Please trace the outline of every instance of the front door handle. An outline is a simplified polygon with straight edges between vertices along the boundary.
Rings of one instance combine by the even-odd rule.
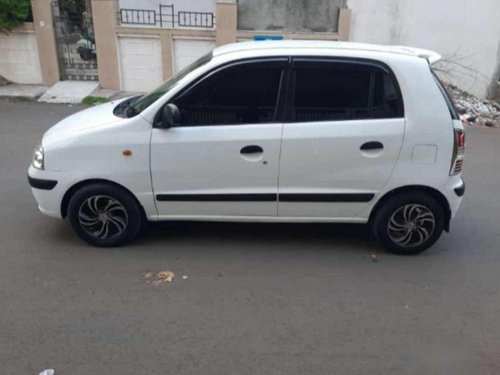
[[[259,146],[255,145],[249,145],[244,147],[240,150],[241,155],[242,154],[247,155],[252,154],[256,154],[263,153],[263,148]]]
[[[382,143],[377,141],[371,141],[363,144],[360,148],[360,150],[365,151],[371,151],[378,150],[382,150],[384,147]]]

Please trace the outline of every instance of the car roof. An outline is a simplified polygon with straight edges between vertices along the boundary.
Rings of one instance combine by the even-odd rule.
[[[252,41],[228,44],[214,49],[213,56],[218,56],[231,53],[254,51],[258,51],[265,55],[267,51],[279,49],[300,50],[301,53],[308,49],[324,49],[344,51],[369,52],[388,54],[395,54],[426,59],[431,65],[441,59],[440,55],[434,51],[404,46],[392,46],[372,44],[333,41],[307,40],[285,40],[277,41],[265,40],[263,41]]]

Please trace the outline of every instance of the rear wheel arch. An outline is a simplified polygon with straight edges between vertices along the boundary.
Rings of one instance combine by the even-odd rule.
[[[420,185],[409,185],[393,189],[382,196],[377,202],[371,212],[369,218],[369,223],[372,223],[376,215],[378,210],[391,198],[399,194],[403,193],[407,193],[416,192],[428,194],[438,201],[443,208],[445,215],[445,223],[444,227],[445,231],[449,232],[449,225],[451,217],[451,211],[449,203],[446,197],[438,190],[434,188],[428,186]]]
[[[79,182],[70,187],[66,192],[63,197],[61,204],[61,214],[62,218],[66,217],[68,213],[68,209],[69,203],[71,199],[76,192],[83,187],[91,184],[98,183],[108,184],[119,188],[123,190],[129,194],[135,200],[137,204],[140,208],[141,214],[144,220],[146,216],[144,208],[133,193],[128,189],[122,185],[112,181],[104,179],[88,179]]]

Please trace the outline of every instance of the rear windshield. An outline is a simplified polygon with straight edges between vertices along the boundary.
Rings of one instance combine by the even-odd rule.
[[[446,88],[433,69],[431,67],[431,71],[436,82],[445,100],[449,110],[451,116],[453,120],[460,120],[460,116],[458,111],[455,106],[451,98],[451,97]]]

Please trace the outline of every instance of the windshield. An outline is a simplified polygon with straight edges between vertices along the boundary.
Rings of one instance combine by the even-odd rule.
[[[211,60],[212,56],[212,51],[192,63],[186,67],[166,81],[163,84],[153,91],[143,96],[138,98],[137,100],[130,104],[134,110],[134,114],[138,114],[148,107],[167,92],[179,82],[183,78],[188,74],[196,69],[201,66],[207,63]]]

